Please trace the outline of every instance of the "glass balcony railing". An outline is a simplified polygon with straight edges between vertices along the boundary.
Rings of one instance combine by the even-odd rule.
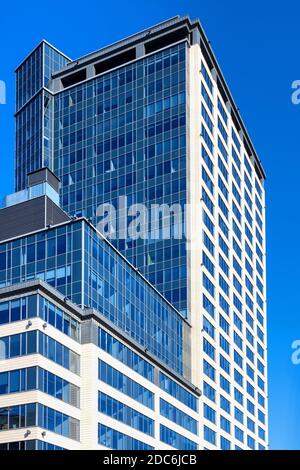
[[[4,198],[2,207],[6,208],[15,205],[37,198],[43,196],[48,196],[55,204],[59,206],[59,195],[52,187],[49,183],[46,182],[33,186],[21,191],[8,195]]]

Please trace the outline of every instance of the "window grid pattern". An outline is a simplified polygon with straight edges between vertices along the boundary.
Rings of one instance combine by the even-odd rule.
[[[136,372],[141,375],[149,381],[154,382],[154,367],[129,348],[123,343],[118,340],[113,336],[106,331],[99,327],[98,334],[98,344],[99,348],[103,350]]]
[[[18,441],[3,443],[0,444],[0,451],[13,450],[22,451],[29,450],[27,451],[38,450],[51,450],[49,451],[65,450],[67,450],[59,446],[52,444],[49,443],[45,441],[35,440],[25,440],[23,441]]]
[[[189,376],[189,359],[190,355],[188,339],[191,331],[180,315],[149,285],[145,281],[126,261],[103,240],[99,236],[91,227],[85,225],[85,254],[84,258],[86,275],[84,287],[85,297],[85,304],[95,308],[103,314],[111,321],[140,344],[145,347],[153,354],[178,373]]]
[[[178,312],[159,295],[119,254],[114,248],[84,221],[74,222],[33,235],[0,245],[0,288],[33,279],[40,279],[47,282],[76,304],[88,306],[97,310],[175,371],[188,377],[190,373],[189,364],[190,349],[189,341],[190,329]],[[55,325],[61,321],[55,314]],[[50,320],[51,310],[47,314]]]
[[[105,383],[142,404],[147,407],[153,410],[154,408],[154,394],[149,390],[143,386],[109,365],[103,361],[99,361],[98,376],[99,380]]]
[[[95,225],[99,220],[96,215],[96,209],[100,204],[109,203],[118,208],[118,196],[128,196],[128,206],[137,203],[143,203],[150,208],[150,204],[179,203],[183,207],[186,202],[186,45],[182,44],[165,50],[73,87],[55,96],[54,122],[54,150],[55,172],[62,180],[61,199],[63,208],[70,214],[83,215],[92,220]],[[184,241],[175,239],[165,240],[161,238],[157,240],[111,240],[129,261],[140,269],[143,274],[162,292],[183,315],[187,315],[186,262],[186,250]]]
[[[164,417],[184,428],[193,433],[197,435],[198,428],[196,420],[173,405],[172,405],[163,399],[160,399],[160,414]]]
[[[64,379],[46,370],[39,367],[32,367],[28,368],[18,369],[11,371],[0,373],[0,395],[22,392],[33,390],[39,390],[54,397],[78,408],[80,407],[80,389]]]
[[[80,371],[80,356],[69,348],[38,330],[34,330],[27,332],[8,336],[0,338],[0,360],[9,359],[34,354],[40,354],[76,374],[79,375]]]
[[[204,347],[212,362],[211,368],[204,371],[208,380],[204,385],[204,396],[230,414],[234,412],[234,407],[221,393],[217,394],[215,388],[219,382],[223,391],[230,394],[230,390],[235,390],[234,398],[244,407],[248,404],[244,414],[254,415],[256,422],[248,428],[246,420],[241,430],[238,425],[235,435],[230,435],[232,443],[235,438],[247,448],[257,448],[261,445],[258,426],[261,411],[259,407],[265,405],[260,396],[266,393],[266,378],[265,374],[266,348],[265,336],[263,332],[265,325],[265,308],[264,299],[265,293],[264,226],[264,191],[262,183],[258,178],[252,161],[226,106],[206,65],[202,65],[201,82],[202,107],[199,111],[203,131],[201,148],[203,185],[210,190],[211,195],[209,200],[204,193],[203,215],[204,225],[203,237],[206,249],[202,267],[206,304],[211,304],[214,312],[210,329],[208,319],[204,316]],[[210,443],[225,448],[230,448],[225,438],[216,434],[207,421],[206,437]],[[233,431],[236,424],[240,424],[243,414],[236,412],[235,416],[230,416]],[[218,370],[218,364],[226,372],[228,380],[211,371],[214,364]],[[223,333],[219,336],[211,335],[215,328]],[[247,432],[254,433],[246,438]],[[216,245],[217,250],[212,249]]]

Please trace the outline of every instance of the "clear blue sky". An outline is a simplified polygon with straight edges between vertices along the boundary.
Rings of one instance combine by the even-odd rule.
[[[2,2],[0,14],[0,40],[1,48],[0,79],[7,82],[8,101],[6,106],[0,106],[0,196],[13,191],[14,128],[13,120],[14,106],[14,69],[18,64],[43,37],[73,59],[177,14],[188,14],[192,17],[199,17],[204,27],[268,175],[267,185],[267,205],[268,303],[270,434],[271,448],[300,449],[300,437],[298,433],[300,418],[300,367],[291,364],[291,342],[300,338],[300,300],[299,296],[300,268],[299,234],[300,106],[291,105],[291,82],[300,78],[299,30],[300,4],[295,1],[278,2],[255,0],[208,0],[157,0],[103,1],[86,0],[82,2],[52,0],[47,8],[45,1],[17,1]]]

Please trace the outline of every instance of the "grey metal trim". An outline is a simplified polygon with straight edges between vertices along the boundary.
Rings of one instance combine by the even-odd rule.
[[[129,36],[125,39],[119,40],[111,44],[79,58],[73,61],[67,66],[66,66],[60,71],[53,75],[53,77],[57,76],[65,71],[69,71],[71,67],[80,66],[88,63],[91,61],[93,62],[99,58],[110,54],[118,49],[123,50],[136,43],[141,42],[141,40],[148,39],[156,34],[169,28],[175,25],[184,24],[188,20],[190,21],[187,16],[181,17],[178,15],[170,19],[166,20],[151,27],[145,29],[140,32],[134,34]]]
[[[121,66],[114,67],[108,70],[98,74],[97,75],[89,76],[84,80],[64,88],[62,88],[56,91],[51,91],[52,96],[55,96],[59,94],[72,89],[79,85],[81,85],[105,75],[119,69],[119,68],[132,64],[145,58],[146,57],[148,58],[171,47],[181,44],[186,42],[189,46],[190,45],[188,40],[187,38],[179,41],[175,42],[156,51],[147,54],[146,56],[138,57],[121,65]],[[56,81],[59,81],[59,78],[52,78],[54,79],[50,82],[53,83]],[[72,75],[73,71],[69,71],[68,75]]]

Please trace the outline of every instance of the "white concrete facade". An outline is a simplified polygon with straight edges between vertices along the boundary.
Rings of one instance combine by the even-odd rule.
[[[201,448],[217,449],[221,447],[221,436],[228,440],[231,448],[249,449],[248,437],[255,440],[254,449],[268,448],[267,365],[266,322],[266,304],[265,227],[265,205],[264,182],[256,170],[253,156],[246,146],[242,130],[235,125],[237,121],[232,118],[230,100],[224,100],[217,71],[209,66],[198,42],[188,48],[189,65],[188,72],[189,152],[188,154],[189,198],[192,212],[190,230],[192,234],[190,256],[190,302],[192,330],[192,382],[204,392],[204,382],[208,383],[215,391],[215,400],[211,400],[203,393],[200,399]],[[215,444],[207,442],[204,438],[203,424],[207,426],[215,433]],[[215,369],[215,381],[208,377],[203,368],[204,359]],[[216,412],[214,423],[204,417],[204,408],[205,403]],[[214,318],[203,307],[203,293],[214,306]],[[214,287],[214,295],[210,295],[203,285],[203,274],[205,274]],[[230,382],[230,394],[226,393],[219,384],[221,374]],[[203,339],[207,339],[214,350],[210,358],[203,350]],[[230,413],[225,412],[220,405],[221,394],[230,402]],[[221,415],[230,421],[230,434],[221,429]],[[228,305],[229,314],[224,313],[219,303],[219,293],[223,296]],[[220,354],[228,361],[230,369],[229,375],[220,366]],[[223,233],[218,220],[220,214],[228,227],[228,238]],[[214,338],[205,330],[204,317],[210,322],[214,329]],[[203,218],[204,210],[214,227],[212,233],[205,225]],[[228,335],[220,325],[220,313],[225,318],[229,326]],[[222,236],[228,247],[228,259],[222,251],[219,236]],[[228,277],[220,266],[219,255],[221,255],[228,265]],[[235,387],[243,396],[243,406],[235,400],[234,392]],[[229,286],[226,294],[218,282],[220,274]],[[242,387],[234,380],[234,368],[240,373],[243,381]],[[235,425],[244,433],[243,443],[235,437]],[[243,363],[242,369],[234,360],[234,350],[241,355]],[[220,333],[228,342],[228,352],[224,351],[220,344]],[[234,256],[241,266],[241,276],[234,270],[233,263]],[[243,413],[243,423],[235,419],[235,407]],[[206,247],[204,241],[204,232],[213,246],[213,252]],[[205,203],[202,190],[206,192],[211,202],[211,211]],[[207,153],[211,162],[210,169],[203,157],[202,146]],[[203,261],[203,252],[207,256],[212,264],[208,270]],[[247,410],[247,399],[254,404],[254,415]],[[227,162],[218,146],[219,138],[227,154]],[[227,117],[226,123],[219,109],[218,99],[221,103]],[[202,173],[203,169],[209,177],[212,183],[205,184]],[[247,393],[247,382],[254,388],[254,397]],[[254,432],[247,427],[247,417],[254,422]],[[224,138],[218,126],[218,119],[228,135]],[[238,156],[240,163],[239,169],[233,157],[232,147]],[[232,137],[232,129],[236,135],[241,149],[238,149]],[[227,209],[227,216],[221,211],[219,197]],[[240,249],[240,259],[233,247],[233,239]],[[240,240],[234,232],[233,223],[240,229]],[[233,194],[233,183],[238,190],[240,201]],[[234,213],[233,204],[237,207],[240,213],[240,221]],[[253,378],[247,375],[247,365],[253,369]],[[257,417],[260,410],[266,418],[264,423]],[[240,187],[234,179],[233,172],[237,173],[240,180]],[[240,294],[235,286],[234,275],[240,284]],[[213,146],[207,144],[203,128],[204,128]],[[202,93],[203,88],[212,106],[208,105]],[[203,67],[211,83],[211,88],[207,83],[203,71]],[[264,383],[264,390],[260,389],[257,382],[261,379]],[[219,179],[226,188],[225,196],[220,187]],[[237,310],[234,301],[234,294],[240,303]],[[234,315],[240,320],[240,328],[235,324]],[[258,393],[264,398],[265,406],[258,399]],[[251,175],[243,160],[248,159]],[[225,169],[226,179],[220,167],[219,160]],[[246,264],[251,266],[253,273],[247,271]],[[263,304],[257,302],[257,294],[262,300]],[[249,314],[253,320],[252,328],[249,322]],[[246,185],[252,185],[252,194]],[[257,360],[262,364],[259,371]],[[263,352],[264,358],[259,354],[258,350]],[[253,362],[249,359],[253,353]],[[250,351],[247,358],[247,347]],[[249,248],[245,248],[247,242]]]

